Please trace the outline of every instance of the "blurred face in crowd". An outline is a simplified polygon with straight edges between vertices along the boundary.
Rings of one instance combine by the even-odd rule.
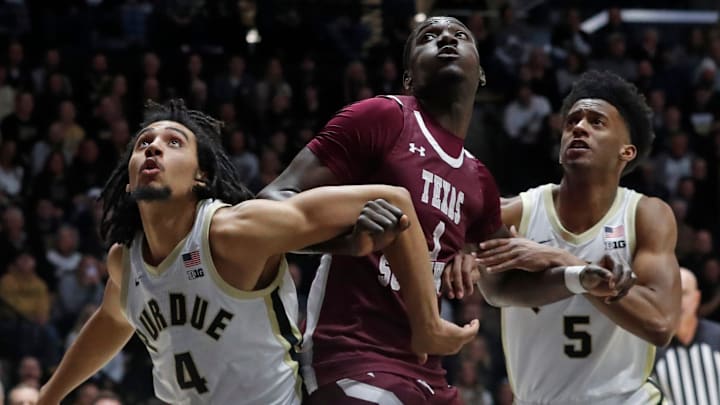
[[[681,298],[682,318],[695,318],[700,301],[700,294],[695,276],[687,269],[681,267],[681,280],[682,296]]]
[[[38,403],[39,397],[39,392],[37,388],[22,386],[24,387],[17,387],[10,391],[8,398],[9,405],[34,405]]]

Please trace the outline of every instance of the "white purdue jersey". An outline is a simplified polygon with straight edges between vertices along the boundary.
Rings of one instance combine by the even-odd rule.
[[[657,404],[661,397],[660,391],[646,381],[652,369],[655,353],[655,346],[621,328],[599,311],[582,295],[576,295],[555,303],[537,308],[508,307],[502,309],[502,323],[503,341],[510,382],[518,404],[587,405],[616,405]],[[534,241],[563,249],[586,261],[597,263],[606,253],[632,263],[635,246],[635,210],[642,195],[624,188],[618,188],[616,199],[604,217],[590,229],[579,235],[571,233],[562,226],[555,211],[552,193],[554,185],[549,184],[521,193],[523,210],[519,233]]]
[[[214,266],[208,242],[209,226],[216,210],[227,205],[217,201],[203,200],[197,204],[196,220],[191,231],[159,266],[153,267],[144,262],[142,253],[143,237],[140,233],[123,255],[124,266],[121,300],[126,316],[147,348],[152,359],[155,395],[163,401],[174,404],[232,404],[299,405],[301,400],[296,349],[300,342],[300,335],[296,326],[298,310],[295,288],[284,258],[275,280],[265,289],[247,292],[234,288],[221,279]]]

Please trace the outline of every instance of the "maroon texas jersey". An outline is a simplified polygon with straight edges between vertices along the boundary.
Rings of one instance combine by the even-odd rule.
[[[321,132],[307,146],[335,175],[344,184],[387,184],[405,187],[410,193],[427,241],[437,288],[445,264],[469,242],[479,242],[501,226],[499,194],[493,178],[485,166],[464,149],[462,140],[443,128],[421,109],[414,97],[387,96],[364,100],[346,107],[333,117]],[[439,357],[432,356],[424,366],[418,365],[417,358],[410,350],[410,329],[398,282],[383,255],[379,253],[366,257],[324,256],[312,285],[307,311],[307,322],[303,348],[304,361],[303,374],[309,391],[342,378],[373,371],[395,373],[422,380],[432,385],[447,385]]]

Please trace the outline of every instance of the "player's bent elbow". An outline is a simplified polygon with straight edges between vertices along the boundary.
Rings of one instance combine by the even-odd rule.
[[[675,332],[675,323],[668,317],[658,320],[652,323],[646,334],[646,340],[658,347],[665,347],[670,343]]]

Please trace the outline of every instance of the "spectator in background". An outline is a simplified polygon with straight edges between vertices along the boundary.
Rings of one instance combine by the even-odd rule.
[[[111,391],[104,390],[99,392],[97,396],[90,405],[123,405],[123,403],[120,399],[119,396]]]
[[[36,261],[32,254],[28,252],[20,252],[9,267],[7,272],[0,279],[0,298],[1,298],[27,319],[39,325],[45,325],[49,319],[50,301],[50,297],[47,285],[36,273]]]
[[[30,163],[32,176],[37,176],[43,169],[48,158],[52,151],[59,150],[63,150],[64,146],[64,133],[59,122],[55,122],[47,129],[46,138],[34,144],[31,154]],[[70,160],[71,156],[66,156],[68,161]]]
[[[67,88],[71,88],[71,83],[70,78],[62,74],[61,57],[60,50],[56,47],[50,47],[45,50],[45,56],[44,63],[36,68],[32,72],[32,78],[35,92],[40,93],[45,92],[49,76],[54,73],[61,73],[62,81]]]
[[[246,70],[246,66],[245,59],[238,55],[233,55],[228,62],[227,71],[215,79],[212,94],[217,102],[223,103],[228,102],[234,103],[239,109],[242,114],[249,114],[254,107],[254,102],[253,97],[255,89],[255,80]]]
[[[39,392],[38,388],[22,385],[18,385],[11,390],[8,394],[8,405],[36,405],[39,399]]]
[[[32,90],[32,81],[30,72],[25,59],[25,52],[24,47],[18,40],[13,40],[9,44],[7,50],[8,83],[17,89],[21,89]]]
[[[22,385],[39,389],[41,385],[43,376],[42,367],[41,363],[36,357],[30,356],[25,356],[20,359],[17,372],[19,385]]]
[[[33,144],[39,139],[40,135],[39,125],[35,119],[33,114],[35,106],[33,93],[25,91],[19,91],[16,96],[14,112],[4,118],[0,124],[0,132],[3,140],[11,139],[17,141],[18,151],[21,156],[30,152]]]
[[[680,198],[674,198],[670,203],[671,208],[673,211],[678,228],[678,237],[675,251],[679,261],[683,262],[693,249],[695,235],[695,231],[686,221],[688,206],[688,202]]]
[[[21,200],[23,190],[26,177],[24,168],[21,165],[21,160],[17,148],[17,142],[11,139],[7,139],[0,142],[0,203],[9,201],[13,202],[17,202]]]
[[[99,261],[91,256],[84,256],[75,269],[62,273],[58,279],[57,294],[53,310],[53,316],[58,329],[64,335],[70,330],[81,311],[87,305],[99,305],[102,299],[104,289],[103,280],[104,271]]]
[[[85,96],[88,98],[89,105],[96,105],[102,97],[110,93],[112,86],[112,76],[111,76],[107,57],[104,53],[98,52],[93,56],[85,84],[87,88]]]
[[[589,68],[603,71],[607,70],[612,72],[631,82],[635,81],[637,74],[636,63],[626,56],[626,37],[619,33],[613,33],[608,36],[607,41],[607,52],[604,58],[597,60],[592,60]]]
[[[108,164],[114,162],[105,162],[100,159],[100,151],[96,140],[91,138],[87,138],[82,140],[79,146],[77,154],[69,170],[72,181],[70,184],[72,195],[83,194],[88,190],[95,187],[102,187],[109,174],[110,169]]]
[[[693,403],[706,404],[715,404],[720,403],[720,382],[716,376],[720,376],[720,364],[717,360],[720,355],[720,324],[699,318],[697,313],[701,294],[698,289],[697,280],[691,271],[685,268],[681,268],[682,300],[682,312],[680,322],[673,339],[668,347],[659,349],[656,357],[655,368],[655,374],[661,386],[673,404],[680,405]]]
[[[14,111],[15,103],[15,90],[12,86],[7,83],[7,70],[6,66],[0,64],[0,123],[6,117]],[[1,135],[0,139],[2,139]]]
[[[273,58],[268,61],[265,71],[264,78],[257,83],[255,89],[256,100],[255,105],[256,110],[262,117],[269,108],[272,100],[276,95],[283,95],[292,98],[292,88],[284,78],[283,67],[279,58]]]
[[[586,57],[590,55],[592,51],[592,45],[590,37],[586,32],[582,31],[581,24],[582,20],[579,10],[575,8],[569,8],[566,12],[565,21],[554,28],[551,37],[551,45],[561,48],[566,51],[576,53]]]
[[[238,177],[244,184],[248,184],[259,175],[259,161],[256,155],[247,149],[247,142],[245,132],[240,129],[235,129],[230,134],[227,147],[231,161],[235,167]]]
[[[568,54],[563,66],[559,67],[556,72],[556,78],[558,93],[561,97],[567,96],[574,82],[578,80],[581,75],[586,69],[586,63],[584,57],[577,52],[571,50]]]
[[[25,228],[25,218],[22,210],[15,206],[9,206],[2,214],[2,230],[0,233],[0,274],[4,274],[8,266],[20,252],[25,251],[30,249],[30,240]]]
[[[70,100],[66,100],[61,102],[58,108],[58,122],[63,133],[64,150],[66,154],[73,156],[77,153],[78,146],[85,137],[85,130],[76,122],[77,111],[74,103]]]
[[[689,148],[689,138],[687,134],[683,132],[678,132],[671,135],[669,151],[658,156],[655,162],[655,167],[659,178],[664,179],[665,186],[673,195],[678,189],[678,183],[681,178],[689,176],[691,173],[692,161],[694,157]]]
[[[720,259],[716,256],[708,255],[701,264],[699,278],[701,282],[700,286],[700,290],[702,294],[702,300],[698,312],[701,317],[705,317],[716,322],[720,322]]]
[[[73,226],[67,225],[63,225],[58,229],[54,249],[47,251],[46,259],[53,269],[53,277],[57,280],[61,280],[66,273],[74,273],[79,266],[82,259],[82,254],[77,250],[79,237],[77,231]]]
[[[44,92],[40,94],[36,116],[38,116],[41,125],[46,126],[58,117],[59,108],[62,102],[70,100],[73,94],[72,89],[68,83],[64,82],[61,74],[57,72],[49,74]]]
[[[50,153],[45,162],[43,170],[34,179],[31,192],[31,200],[36,201],[40,199],[47,199],[60,208],[65,209],[70,208],[71,200],[71,180],[67,171],[67,165],[64,152],[57,150]]]
[[[544,132],[547,128],[547,120],[552,110],[550,103],[546,97],[534,93],[529,83],[521,82],[516,91],[516,96],[505,109],[503,115],[503,127],[509,139],[507,150],[511,150],[516,159],[508,165],[507,169],[509,182],[518,190],[526,188],[538,183],[542,180],[537,177],[541,171],[549,153],[544,153],[542,146]],[[521,166],[515,162],[524,162]]]
[[[92,405],[95,399],[98,397],[100,390],[97,384],[93,380],[85,383],[79,387],[75,391],[75,396],[72,405]]]
[[[693,239],[693,247],[690,253],[682,264],[685,267],[692,269],[701,269],[706,259],[712,255],[714,250],[713,237],[712,233],[706,229],[697,230]]]

